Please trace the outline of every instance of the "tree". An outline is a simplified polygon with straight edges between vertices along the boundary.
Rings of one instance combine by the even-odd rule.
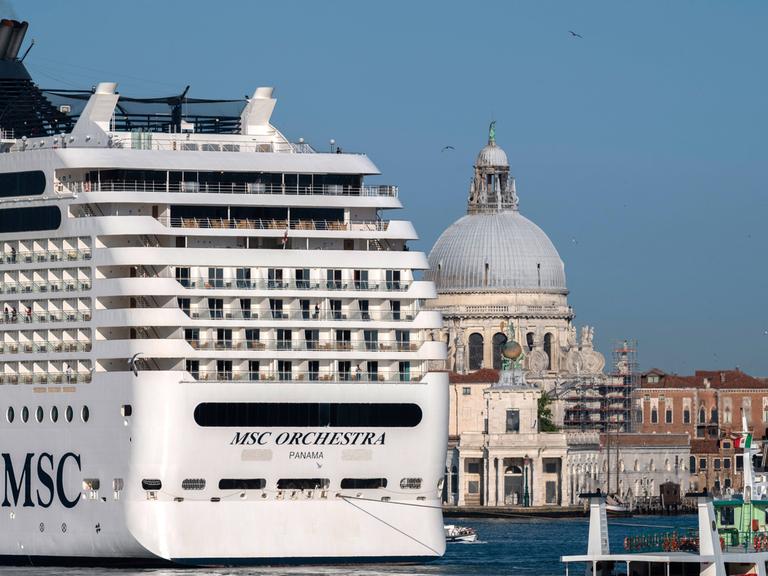
[[[538,400],[537,411],[538,415],[539,429],[540,432],[555,432],[559,430],[552,420],[552,412],[550,407],[552,400],[546,391],[542,393]]]

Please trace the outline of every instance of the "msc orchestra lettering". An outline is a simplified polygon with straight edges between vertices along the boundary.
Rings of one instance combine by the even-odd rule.
[[[369,432],[282,432],[273,437],[273,433],[269,431],[262,432],[254,431],[249,432],[236,432],[229,445],[266,445],[271,442],[277,445],[330,446],[344,446],[385,445],[385,432],[378,433]]]
[[[35,458],[35,453],[27,453],[19,473],[19,467],[15,467],[10,453],[1,453],[4,469],[4,496],[1,507],[13,507],[18,506],[20,502],[22,507],[30,507],[39,506],[45,508],[49,508],[57,497],[62,505],[67,508],[72,508],[77,505],[80,496],[79,492],[70,497],[66,494],[64,486],[64,476],[69,463],[69,468],[76,467],[77,471],[81,471],[81,460],[79,455],[71,452],[66,453],[56,462],[55,455],[45,452],[38,454],[34,468],[37,482],[40,486],[33,492],[33,462]]]

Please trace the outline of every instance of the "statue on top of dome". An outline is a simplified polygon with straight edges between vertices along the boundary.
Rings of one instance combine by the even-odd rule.
[[[489,143],[491,143],[495,144],[495,128],[496,122],[495,120],[491,121],[491,122],[489,126]]]

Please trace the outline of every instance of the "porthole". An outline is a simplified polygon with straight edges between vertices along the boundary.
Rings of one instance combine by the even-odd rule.
[[[59,415],[58,408],[55,406],[51,407],[50,416],[51,421],[55,423],[58,421]]]
[[[7,409],[6,415],[7,421],[12,424],[15,418],[15,412],[13,408],[14,407],[9,406]]]
[[[87,406],[83,406],[81,412],[81,418],[83,422],[88,422],[89,418],[89,409]]]
[[[36,409],[35,413],[35,417],[37,422],[40,423],[43,421],[44,417],[44,411],[42,407],[38,406]]]
[[[67,422],[71,422],[73,418],[73,410],[71,406],[67,406],[66,410],[65,411],[65,418]]]
[[[22,409],[21,416],[22,420],[24,423],[28,422],[29,418],[29,410],[25,405]]]

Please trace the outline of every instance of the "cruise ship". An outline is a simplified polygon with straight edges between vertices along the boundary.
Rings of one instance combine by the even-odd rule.
[[[401,205],[397,187],[365,183],[380,172],[366,155],[291,141],[269,122],[276,103],[272,88],[256,88],[251,98],[215,101],[190,98],[186,92],[165,98],[133,98],[120,95],[114,82],[102,82],[85,91],[43,89],[32,81],[19,54],[28,24],[4,19],[0,24],[0,296],[0,460],[4,477],[0,519],[0,561],[6,563],[211,565],[422,561],[443,555],[445,540],[440,504],[447,433],[447,375],[429,370],[431,363],[445,358],[445,344],[430,338],[442,318],[424,304],[436,295],[433,283],[418,279],[428,260],[407,245],[418,237],[411,222],[385,218]]]

